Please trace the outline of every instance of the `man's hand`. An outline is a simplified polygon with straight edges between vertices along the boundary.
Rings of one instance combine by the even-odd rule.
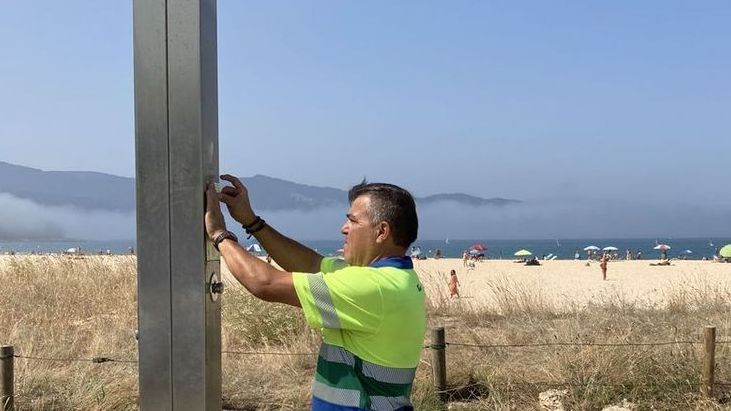
[[[216,193],[214,183],[208,183],[205,196],[206,204],[205,219],[204,217],[206,233],[212,241],[219,233],[226,230],[225,220],[220,208],[219,201],[219,194]]]
[[[248,192],[246,188],[237,177],[228,174],[220,175],[220,179],[230,182],[234,187],[228,186],[223,188],[219,197],[221,202],[224,202],[227,206],[230,214],[235,220],[244,225],[252,223],[256,217],[250,204]]]

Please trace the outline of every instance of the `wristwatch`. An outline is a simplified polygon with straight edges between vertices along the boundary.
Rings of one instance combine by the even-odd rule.
[[[238,243],[238,239],[236,235],[230,231],[224,230],[216,236],[213,240],[213,244],[217,251],[221,251],[219,249],[219,245],[222,241],[226,239],[230,239]]]

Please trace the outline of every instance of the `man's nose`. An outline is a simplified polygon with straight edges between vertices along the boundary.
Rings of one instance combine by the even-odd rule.
[[[347,235],[347,226],[348,226],[347,222],[345,223],[341,226],[341,234],[345,235],[346,233]]]

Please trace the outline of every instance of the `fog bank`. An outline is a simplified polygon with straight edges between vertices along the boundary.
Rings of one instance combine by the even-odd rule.
[[[419,239],[486,239],[623,238],[722,237],[731,235],[731,207],[716,206],[700,207],[677,205],[663,206],[616,204],[593,200],[584,203],[552,201],[530,202],[504,207],[478,207],[466,206],[453,202],[441,202],[418,208],[420,223]],[[135,214],[100,211],[91,211],[70,207],[42,206],[28,200],[17,198],[7,194],[0,194],[0,240],[10,241],[70,238],[86,240],[122,240],[135,238]],[[302,240],[341,239],[340,228],[345,220],[346,208],[331,207],[308,211],[259,211],[260,216],[285,235]],[[229,219],[228,227],[245,238],[243,231],[237,223]]]
[[[11,241],[36,240],[52,240],[64,238],[86,240],[118,240],[131,239],[135,237],[135,217],[133,213],[125,213],[85,210],[69,206],[46,206],[40,205],[30,200],[21,199],[5,193],[0,193],[0,240]]]

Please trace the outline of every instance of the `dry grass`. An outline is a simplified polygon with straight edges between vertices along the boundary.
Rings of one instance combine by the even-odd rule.
[[[135,261],[128,257],[86,257],[82,260],[60,257],[8,257],[0,266],[0,325],[2,344],[13,344],[18,355],[67,359],[103,356],[119,359],[136,359],[136,344],[134,336],[136,325],[136,294]],[[115,363],[95,364],[88,362],[47,361],[16,359],[16,402],[18,409],[39,410],[107,409],[112,410],[134,409],[137,395],[136,368],[134,364]]]
[[[638,409],[657,410],[709,410],[730,409],[728,387],[716,387],[716,399],[709,401],[700,397],[701,345],[679,344],[664,346],[603,347],[596,346],[481,348],[448,346],[448,381],[454,386],[478,383],[485,386],[489,394],[473,399],[467,409],[502,410],[540,410],[537,394],[549,388],[569,389],[565,405],[572,410],[600,410],[605,406],[627,399],[635,403]],[[717,325],[718,340],[731,340],[728,335],[731,306],[728,288],[713,284],[700,275],[684,282],[666,293],[665,303],[650,307],[628,300],[622,295],[604,295],[598,302],[587,307],[557,307],[536,288],[501,277],[492,278],[485,284],[494,295],[493,308],[475,307],[469,299],[449,299],[443,285],[429,304],[431,326],[446,325],[447,341],[477,345],[549,343],[559,342],[608,343],[679,341],[702,341],[702,328],[706,325]],[[716,382],[731,382],[731,345],[718,344],[716,351]],[[423,277],[445,278],[445,272],[422,273]]]
[[[667,346],[604,347],[588,346],[504,348],[447,347],[449,385],[477,385],[487,387],[468,401],[463,409],[488,410],[539,410],[538,393],[549,388],[568,389],[567,410],[597,410],[626,398],[642,410],[728,410],[728,394],[719,386],[715,400],[701,399],[698,388],[701,362],[700,345],[676,344]],[[701,275],[665,293],[663,306],[639,305],[621,295],[606,295],[590,307],[559,308],[536,287],[497,276],[487,283],[496,303],[489,309],[477,305],[470,299],[448,299],[445,272],[423,273],[438,289],[428,303],[430,325],[446,325],[448,341],[475,344],[513,344],[563,341],[586,342],[643,342],[701,340],[702,325],[716,324],[720,340],[729,338],[731,306],[729,290],[704,279]],[[0,343],[12,343],[20,355],[62,358],[87,358],[105,356],[120,359],[136,359],[136,344],[133,334],[136,324],[135,259],[128,257],[91,256],[83,258],[15,256],[0,259]],[[117,363],[62,362],[16,359],[16,403],[19,410],[114,410],[137,409],[137,369],[135,364]],[[315,355],[292,356],[223,354],[224,402],[230,408],[253,410],[276,409],[298,410],[307,408]],[[251,298],[241,288],[227,287],[223,308],[223,350],[292,353],[308,353],[317,351],[318,335],[307,329],[297,309],[267,304]],[[412,396],[418,410],[439,409],[438,397],[431,383],[430,353],[425,349]],[[717,346],[717,381],[731,382],[730,345]]]

